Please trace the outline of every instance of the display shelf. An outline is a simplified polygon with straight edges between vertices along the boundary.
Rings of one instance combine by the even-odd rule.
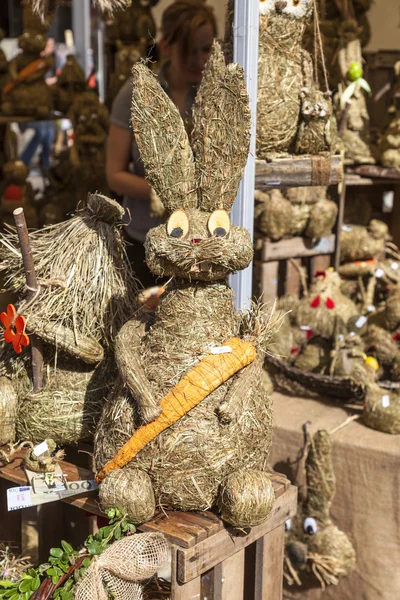
[[[396,182],[400,183],[400,170],[395,169],[391,168],[387,168],[377,165],[353,165],[349,166],[346,166],[346,179],[348,179],[348,175],[356,175],[374,180],[387,180],[392,183]]]
[[[53,113],[46,118],[41,119],[33,115],[31,116],[12,116],[0,115],[0,125],[5,125],[15,123],[24,123],[42,121],[53,121],[58,120],[64,118],[68,118],[67,116],[61,113]]]
[[[280,158],[269,161],[256,160],[256,165],[255,188],[259,190],[265,190],[273,188],[285,188],[307,186],[318,186],[337,185],[343,180],[343,165],[341,155],[335,155],[333,156],[294,156],[287,158]]]

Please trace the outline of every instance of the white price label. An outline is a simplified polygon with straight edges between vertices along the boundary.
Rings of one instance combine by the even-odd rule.
[[[355,326],[359,329],[363,327],[367,321],[367,318],[364,316],[362,316],[356,321]]]
[[[300,329],[304,331],[311,331],[311,327],[307,326],[300,326]]]
[[[348,225],[343,225],[342,227],[342,231],[347,232],[348,232],[352,231],[352,227]]]
[[[375,274],[377,278],[379,278],[383,277],[384,273],[384,270],[380,268],[379,270],[378,268]]]
[[[45,442],[43,442],[35,447],[34,446],[33,453],[36,457],[38,457],[40,456],[49,450],[47,442],[43,441]]]
[[[376,310],[375,306],[373,305],[371,305],[367,307],[368,312],[375,312]]]
[[[397,270],[399,268],[399,264],[397,262],[393,262],[391,263],[391,267],[393,270]]]
[[[390,405],[390,396],[386,394],[387,395],[382,396],[381,403],[382,401],[382,407],[384,408],[388,408]]]
[[[12,511],[32,506],[31,492],[31,488],[27,486],[24,487],[10,488],[7,491],[7,501],[8,511]]]
[[[211,349],[211,353],[215,355],[223,354],[232,352],[232,348],[228,346],[222,346],[220,347],[216,347]]]

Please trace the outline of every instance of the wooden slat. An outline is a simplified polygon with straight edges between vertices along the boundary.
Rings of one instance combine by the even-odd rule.
[[[264,263],[259,263],[260,281],[260,286],[259,295],[263,303],[273,302],[278,295],[279,271],[279,261],[274,261],[272,262]]]
[[[178,582],[186,583],[198,577],[203,573],[214,567],[221,561],[221,557],[227,558],[242,550],[253,542],[277,528],[296,513],[297,507],[297,488],[291,486],[286,492],[276,500],[269,519],[261,525],[251,529],[247,535],[239,535],[232,527],[222,530],[210,538],[201,542],[194,547],[189,549],[177,548],[177,554]]]
[[[282,240],[278,242],[272,242],[267,238],[264,239],[262,253],[262,261],[266,262],[284,260],[292,258],[312,257],[313,256],[327,254],[333,254],[335,247],[335,235],[331,234],[323,238],[316,243],[309,239],[300,237],[296,237]]]
[[[310,260],[310,278],[312,279],[315,275],[316,272],[321,271],[325,271],[330,267],[331,263],[331,257],[328,255],[322,255],[320,256],[312,257]]]
[[[334,265],[335,271],[338,271],[340,264],[341,240],[341,236],[342,228],[344,220],[344,215],[346,195],[346,182],[344,181],[341,187],[340,192],[338,212],[338,215],[336,223],[336,231],[335,229],[336,236],[336,240],[334,261]]]
[[[393,206],[393,210],[391,215],[390,228],[390,232],[392,236],[394,243],[398,246],[400,246],[400,187],[396,186],[394,195]]]
[[[244,586],[245,551],[243,548],[242,550],[218,564],[214,569],[214,600],[243,600]]]
[[[299,294],[301,286],[299,270],[295,265],[300,268],[301,266],[301,259],[293,259],[293,261],[288,261],[286,265],[286,279],[285,294]]]
[[[190,582],[182,583],[178,581],[177,548],[173,546],[172,549],[172,570],[171,593],[171,600],[201,600],[201,578],[200,576],[193,578]]]
[[[355,174],[366,177],[373,178],[381,179],[381,178],[400,181],[400,170],[390,168],[386,168],[378,165],[360,165],[358,166],[349,166],[346,168],[346,172],[351,174]]]
[[[254,600],[281,600],[282,596],[283,578],[284,546],[284,525],[281,525],[267,535],[256,541],[256,564],[255,587],[255,593]]]
[[[275,159],[270,162],[262,161],[256,161],[255,189],[264,190],[274,188],[284,188],[306,186],[313,186],[312,157],[306,157],[294,156],[287,158]],[[331,158],[331,172],[329,185],[336,185],[343,179],[343,171],[341,158],[338,154]]]

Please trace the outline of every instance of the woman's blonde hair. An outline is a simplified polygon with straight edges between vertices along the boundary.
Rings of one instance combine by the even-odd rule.
[[[163,13],[161,26],[162,36],[165,41],[170,45],[178,43],[182,56],[186,56],[190,50],[193,35],[199,28],[208,23],[212,26],[214,37],[217,37],[217,24],[213,9],[202,0],[176,0]]]

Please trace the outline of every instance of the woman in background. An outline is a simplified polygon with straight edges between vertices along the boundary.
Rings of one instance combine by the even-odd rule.
[[[151,189],[144,177],[144,169],[130,125],[130,115],[132,95],[132,80],[129,79],[119,93],[112,107],[107,156],[107,177],[109,187],[118,194],[124,197],[123,204],[129,213],[127,217],[126,236],[131,245],[127,249],[130,261],[137,277],[145,287],[151,287],[156,281],[145,264],[144,241],[148,231],[163,221],[150,216],[150,197]],[[192,108],[202,74],[212,48],[213,41],[217,34],[217,25],[213,10],[201,0],[177,0],[164,11],[162,18],[160,48],[162,56],[166,61],[159,75],[160,84],[178,108],[184,122],[190,121]],[[133,172],[129,170],[132,162]]]

